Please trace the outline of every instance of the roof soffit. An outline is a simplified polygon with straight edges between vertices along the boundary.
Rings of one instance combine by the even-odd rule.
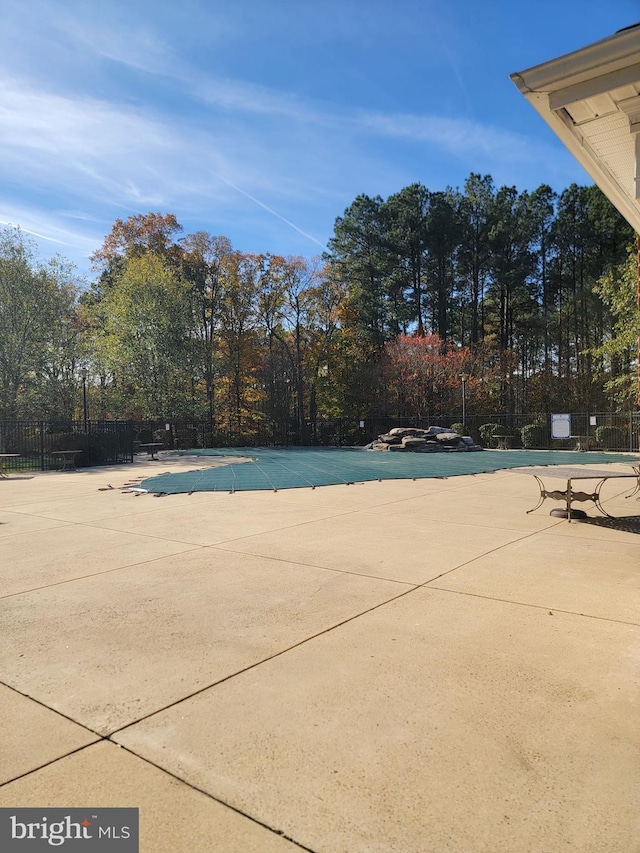
[[[636,231],[640,233],[640,84],[640,24],[580,50],[511,76],[514,83]]]

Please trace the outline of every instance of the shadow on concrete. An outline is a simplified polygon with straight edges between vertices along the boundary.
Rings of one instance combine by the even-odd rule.
[[[577,521],[582,524],[587,524],[609,529],[618,530],[631,533],[640,534],[640,515],[633,515],[614,518],[600,517],[588,517]]]

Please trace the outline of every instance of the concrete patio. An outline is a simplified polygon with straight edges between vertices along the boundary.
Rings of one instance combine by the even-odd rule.
[[[538,853],[637,853],[640,849],[640,503],[624,497],[634,487],[631,480],[608,481],[601,496],[609,512],[632,519],[609,524],[590,506],[586,523],[549,517],[550,501],[529,516],[538,494],[534,478],[512,471],[439,479],[381,482],[273,492],[201,493],[160,497],[121,492],[123,484],[151,473],[194,469],[194,459],[163,458],[119,467],[19,476],[0,481],[0,723],[0,806],[140,807],[141,850],[147,853],[294,853],[299,849],[325,853]]]

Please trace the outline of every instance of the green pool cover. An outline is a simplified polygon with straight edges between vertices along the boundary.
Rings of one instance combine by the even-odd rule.
[[[250,461],[178,473],[165,473],[143,480],[139,486],[154,494],[173,494],[209,491],[231,492],[253,490],[273,490],[346,484],[378,480],[440,478],[481,473],[526,466],[619,463],[633,464],[638,456],[634,454],[568,451],[490,450],[470,452],[425,453],[404,453],[369,451],[362,448],[303,448],[287,449],[249,448],[182,450],[180,456],[239,457],[245,457]]]

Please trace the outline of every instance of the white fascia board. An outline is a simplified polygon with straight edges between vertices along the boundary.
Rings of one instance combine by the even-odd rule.
[[[521,72],[512,74],[511,78],[517,87],[634,229],[640,235],[640,207],[610,171],[605,161],[595,153],[563,107],[578,100],[609,91],[640,79],[640,24],[582,49]],[[633,134],[630,125],[628,133]]]
[[[533,67],[525,71],[515,73],[510,76],[524,95],[530,92],[552,92],[621,71],[640,62],[640,24],[581,49]]]

